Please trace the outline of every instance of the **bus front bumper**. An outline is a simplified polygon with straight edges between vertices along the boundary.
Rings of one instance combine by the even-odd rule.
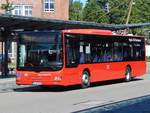
[[[60,76],[53,74],[46,74],[48,75],[44,74],[46,75],[42,74],[32,74],[20,73],[18,74],[17,72],[16,83],[16,84],[21,85],[57,85],[64,86],[63,82],[62,81],[62,76]]]

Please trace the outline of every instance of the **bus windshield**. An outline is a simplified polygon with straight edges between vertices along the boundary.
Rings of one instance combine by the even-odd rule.
[[[18,57],[17,68],[21,70],[31,70],[36,71],[55,70],[59,70],[61,69],[63,64],[62,61],[62,44],[61,37],[60,33],[56,32],[29,32],[25,33],[21,33],[19,34],[18,49]]]

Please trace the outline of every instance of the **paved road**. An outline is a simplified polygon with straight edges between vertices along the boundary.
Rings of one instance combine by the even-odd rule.
[[[150,70],[149,70],[145,76],[141,78],[136,79],[133,81],[126,83],[127,82],[117,81],[106,82],[100,83],[98,86],[97,84],[90,88],[86,89],[80,89],[77,87],[71,87],[64,89],[66,90],[52,88],[48,90],[44,90],[37,86],[32,87],[28,86],[24,87],[25,86],[16,86],[13,80],[11,83],[10,81],[6,84],[0,82],[0,113],[64,113],[75,112],[83,110],[82,112],[85,112],[87,108],[89,112],[93,112],[89,110],[94,108],[103,110],[108,111],[110,108],[109,106],[113,106],[111,108],[116,108],[116,106],[123,106],[124,101],[128,101],[128,103],[133,103],[133,98],[140,101],[141,98],[147,99],[149,97],[150,93]],[[148,68],[150,69],[150,65],[150,63]],[[99,106],[98,108],[96,107]]]

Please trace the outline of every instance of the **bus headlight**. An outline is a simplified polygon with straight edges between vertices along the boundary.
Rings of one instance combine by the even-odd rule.
[[[61,81],[62,79],[62,77],[60,76],[55,76],[54,79],[54,81]]]

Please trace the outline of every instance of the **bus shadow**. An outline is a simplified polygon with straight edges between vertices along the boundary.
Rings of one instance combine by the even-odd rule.
[[[142,96],[134,98],[129,99],[116,102],[107,103],[105,104],[89,108],[78,111],[72,112],[75,113],[150,113],[150,107],[149,109],[150,103],[150,95],[146,95]],[[138,105],[138,110],[137,108]]]
[[[67,86],[69,87],[61,86],[48,86],[50,87],[46,86],[48,87],[36,86],[32,86],[19,88],[12,89],[16,92],[63,92],[76,90],[80,89],[80,86],[78,85],[74,85],[76,86]]]
[[[66,86],[68,87],[62,86],[50,86],[52,87],[48,86],[50,87],[35,86],[22,87],[18,88],[16,88],[12,89],[16,92],[65,92],[70,91],[83,89],[79,86],[81,85],[75,85],[73,86]],[[105,81],[92,83],[90,88],[98,87],[102,86],[111,85],[125,83],[124,80],[120,79],[118,80]],[[129,82],[134,82],[142,80],[144,80],[140,78],[136,78],[131,81]]]
[[[123,79],[111,80],[107,81],[103,81],[92,83],[91,87],[96,87],[110,85],[118,84],[125,83],[134,82],[139,81],[144,79],[141,78],[135,78],[130,81],[128,82],[123,81],[125,80]]]

